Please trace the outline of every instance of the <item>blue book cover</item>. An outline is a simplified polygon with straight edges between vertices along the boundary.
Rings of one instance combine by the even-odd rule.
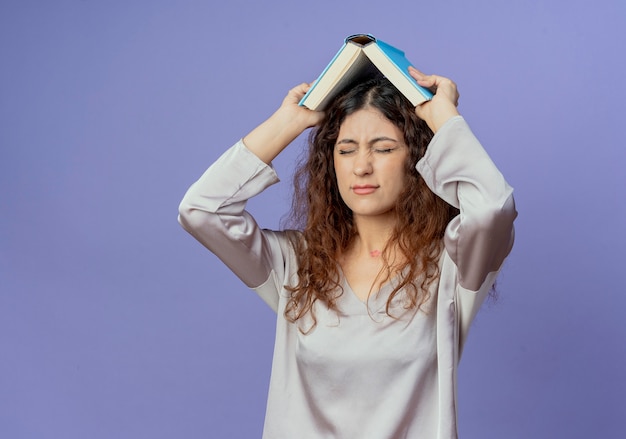
[[[433,93],[429,90],[419,85],[415,79],[409,74],[408,69],[412,65],[406,57],[404,52],[393,46],[380,40],[375,40],[375,42],[381,50],[389,59],[392,62],[396,65],[398,69],[409,81],[413,83],[416,87],[424,96],[428,100],[432,99]]]
[[[409,75],[408,68],[411,64],[405,56],[404,52],[389,44],[377,39],[369,34],[355,34],[345,38],[344,43],[299,103],[313,109],[323,109],[336,96],[351,85],[378,73],[387,76],[389,80],[415,104],[431,99],[433,95],[429,90],[421,86]]]

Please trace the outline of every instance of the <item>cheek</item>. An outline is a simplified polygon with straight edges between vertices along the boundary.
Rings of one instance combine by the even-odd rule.
[[[333,164],[334,170],[334,176],[336,184],[337,189],[341,200],[345,203],[350,190],[350,182],[346,173],[346,167],[344,166]]]
[[[345,162],[340,161],[339,163],[335,162],[333,164],[335,176],[337,183],[341,190],[341,186],[347,181],[349,171],[348,167]]]
[[[400,193],[404,190],[409,183],[408,178],[407,171],[403,164],[399,166],[394,166],[390,167],[387,171],[389,182],[393,187],[395,192]]]

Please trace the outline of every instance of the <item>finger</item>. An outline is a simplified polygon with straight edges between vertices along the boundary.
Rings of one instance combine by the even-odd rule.
[[[435,92],[436,86],[436,79],[434,75],[427,75],[423,73],[414,67],[410,65],[409,70],[410,75],[417,81],[420,86],[431,89]]]
[[[421,79],[427,76],[427,75],[422,72],[418,69],[413,66],[409,66],[409,73],[416,79]]]
[[[457,86],[455,82],[447,78],[443,78],[439,84],[440,88],[445,88],[446,92],[456,106],[458,106],[458,103],[460,95]]]
[[[299,101],[306,93],[310,88],[310,84],[304,83],[302,83],[294,87],[288,92],[288,96],[291,96]]]
[[[307,83],[301,83],[292,89],[293,92],[300,93],[305,92],[309,89],[311,85]]]
[[[414,67],[410,65],[409,69],[409,73],[413,78],[419,82],[425,81],[429,81],[431,78],[431,76],[425,74]]]
[[[449,85],[455,88],[456,88],[456,84],[453,81],[446,77],[438,75],[433,74],[431,75],[425,75],[424,78],[425,82],[428,81],[426,82],[432,83],[434,87],[446,86]]]
[[[425,75],[421,77],[414,77],[419,85],[423,87],[427,88],[434,92],[437,89],[438,85],[438,77],[435,75]]]

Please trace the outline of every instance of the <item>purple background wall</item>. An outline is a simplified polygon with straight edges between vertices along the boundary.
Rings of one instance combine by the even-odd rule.
[[[420,69],[453,77],[461,88],[461,111],[516,190],[519,212],[516,246],[499,281],[500,301],[483,309],[473,329],[460,369],[460,425],[463,438],[623,438],[626,349],[624,258],[626,137],[624,133],[626,10],[625,1],[415,1],[363,2],[227,1],[6,1],[0,7],[0,438],[260,438],[273,344],[273,313],[214,258],[180,229],[176,221],[178,203],[189,184],[224,150],[275,109],[290,86],[314,79],[347,34],[366,31],[403,48]],[[300,140],[275,162],[284,182],[250,203],[263,226],[275,227],[288,207],[290,167],[302,144]]]

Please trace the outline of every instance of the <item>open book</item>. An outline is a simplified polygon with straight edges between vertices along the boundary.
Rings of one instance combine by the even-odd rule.
[[[429,90],[421,86],[409,75],[408,68],[411,64],[405,56],[404,52],[368,34],[356,34],[346,38],[344,44],[299,103],[313,110],[324,110],[333,99],[349,87],[378,75],[383,75],[415,106],[431,99],[433,95]]]

